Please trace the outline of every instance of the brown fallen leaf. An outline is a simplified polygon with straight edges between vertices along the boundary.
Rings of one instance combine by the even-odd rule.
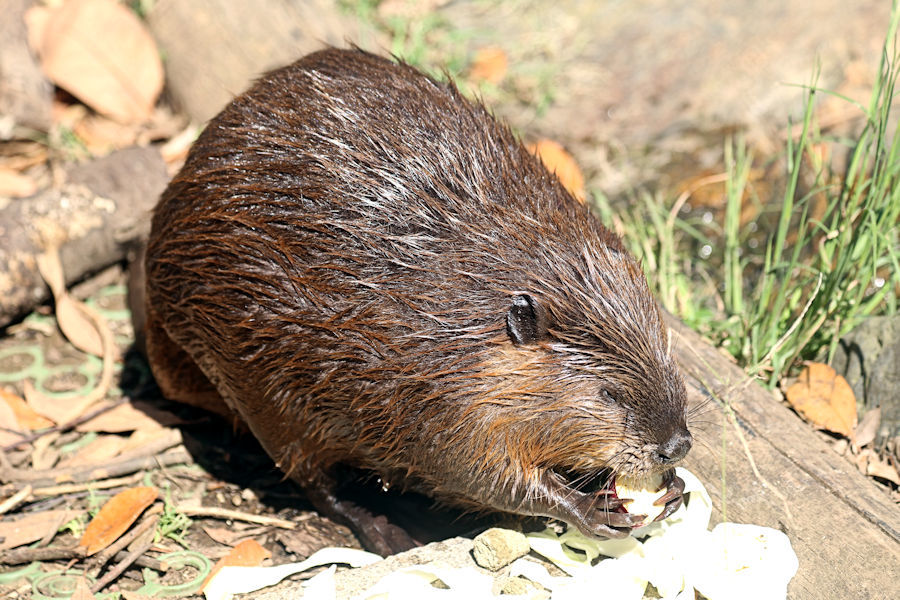
[[[0,447],[17,442],[25,436],[25,429],[20,423],[13,409],[5,400],[5,398],[0,397]]]
[[[892,465],[876,456],[872,456],[869,460],[865,471],[867,475],[884,479],[892,482],[897,485],[900,485],[900,474]]]
[[[17,518],[9,518],[0,520],[0,550],[4,550],[35,542],[53,534],[59,523],[64,523],[76,517],[80,512],[72,510],[54,510],[29,513]]]
[[[857,447],[863,447],[868,445],[875,440],[881,421],[881,410],[879,406],[866,412],[863,416],[856,428],[854,433],[854,437]]]
[[[0,197],[17,198],[24,198],[34,195],[37,191],[37,184],[31,177],[10,169],[0,168]]]
[[[73,467],[96,464],[110,460],[119,454],[128,442],[122,437],[115,435],[103,435],[98,437],[72,454],[59,462],[58,467]]]
[[[29,379],[25,379],[23,385],[25,400],[29,408],[40,416],[49,420],[56,424],[60,424],[66,422],[65,418],[71,407],[71,398],[51,396],[39,391]]]
[[[247,567],[259,566],[265,559],[270,557],[271,553],[253,539],[248,539],[239,543],[225,556],[218,560],[201,586],[201,592],[213,577],[225,566],[249,566]]]
[[[55,302],[55,310],[59,327],[67,339],[81,351],[98,356],[103,356],[103,345],[101,336],[95,325],[82,309],[83,304],[70,297],[65,287],[65,280],[58,250],[52,248],[36,257],[38,269],[45,281],[51,289]]]
[[[844,378],[836,373],[834,369],[827,365],[819,363],[810,363],[801,373],[794,384],[786,389],[785,396],[791,406],[816,426],[851,438],[857,423],[856,401],[852,390]]]
[[[93,555],[111,544],[127,531],[145,509],[151,505],[158,497],[158,489],[149,486],[129,489],[113,496],[100,510],[87,526],[83,535],[78,546],[86,547],[86,555]]]
[[[31,454],[31,462],[33,470],[43,470],[52,468],[56,463],[60,454],[59,450],[53,445],[60,435],[60,432],[56,431],[38,438],[32,443],[33,450]]]
[[[96,598],[94,594],[90,590],[90,586],[87,580],[84,576],[80,576],[76,579],[74,590],[68,600],[95,600]]]
[[[79,120],[73,129],[73,133],[83,142],[92,156],[103,156],[115,150],[125,148],[134,144],[139,133],[137,125],[125,124],[115,121],[101,115],[90,114]]]
[[[49,153],[48,147],[35,141],[27,140],[16,140],[12,141],[5,141],[0,147],[0,169],[5,169],[18,172],[22,172],[33,167],[46,163],[48,159]]]
[[[168,167],[176,165],[180,166],[186,158],[189,150],[199,133],[199,127],[195,124],[190,124],[180,132],[161,145],[159,149],[162,156]]]
[[[131,454],[149,446],[160,448],[164,446],[171,447],[181,442],[180,430],[169,428],[158,428],[156,429],[138,429],[128,437],[126,444],[122,451],[122,454]]]
[[[98,112],[122,122],[140,122],[148,119],[163,86],[163,69],[156,44],[144,26],[126,6],[114,0],[69,0],[52,11],[42,24],[40,16],[34,18],[36,31],[31,37],[39,38],[37,47],[43,69],[49,79]]]
[[[97,351],[95,336],[99,336],[100,344],[99,354],[103,361],[100,379],[96,387],[84,396],[75,398],[67,398],[64,405],[36,390],[28,379],[23,385],[27,402],[35,411],[57,423],[66,423],[78,417],[93,404],[105,396],[112,383],[114,361],[117,354],[112,332],[106,321],[96,310],[70,297],[64,286],[65,281],[57,247],[50,247],[37,258],[39,270],[50,288],[56,302],[60,327],[69,340],[80,345],[80,349],[87,352]]]
[[[251,529],[251,534],[243,530],[247,527],[240,528],[237,523],[232,527],[202,527],[203,531],[212,539],[218,543],[227,546],[233,546],[253,534],[256,528]]]
[[[528,144],[528,149],[540,158],[549,171],[555,172],[565,188],[583,204],[585,200],[584,178],[579,167],[572,156],[557,142],[547,139],[543,139],[533,144]]]
[[[498,84],[506,75],[508,68],[508,59],[507,55],[503,49],[496,47],[488,47],[477,50],[469,74],[470,80],[474,82],[485,81],[492,84]]]
[[[47,428],[52,426],[53,422],[37,413],[30,407],[22,397],[6,389],[0,389],[0,397],[12,410],[19,425],[24,428],[31,431]]]
[[[163,427],[160,423],[132,405],[126,402],[91,419],[77,426],[77,430],[83,432],[96,432],[121,433],[139,430],[157,430]]]

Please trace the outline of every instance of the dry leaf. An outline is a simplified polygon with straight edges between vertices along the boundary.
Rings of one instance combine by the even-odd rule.
[[[844,378],[836,373],[834,369],[827,365],[819,363],[810,363],[801,373],[796,382],[787,389],[785,395],[792,407],[818,427],[846,436],[851,437],[857,422],[856,403],[852,390]]]
[[[25,435],[25,428],[21,426],[17,417],[13,409],[5,400],[5,398],[0,397],[0,446],[5,446],[20,441]]]
[[[186,158],[189,150],[199,133],[199,127],[195,124],[190,124],[180,132],[161,145],[159,149],[164,161],[170,167],[176,164],[180,166]]]
[[[156,429],[138,429],[127,438],[126,445],[122,451],[123,454],[148,445],[154,444],[163,440],[167,440],[172,441],[174,446],[181,441],[175,443],[175,439],[172,435],[174,431],[180,438],[180,431],[169,428],[158,428]]]
[[[31,196],[35,194],[37,190],[37,184],[31,177],[10,169],[0,168],[0,197],[23,198]]]
[[[857,447],[862,447],[868,445],[875,440],[881,421],[881,410],[879,406],[866,412],[856,428],[854,437]]]
[[[149,118],[163,84],[163,69],[156,44],[144,26],[126,6],[113,0],[69,0],[51,13],[40,34],[39,53],[43,70],[52,81],[97,111],[122,122],[140,122]]]
[[[123,491],[111,498],[101,509],[88,525],[78,545],[85,547],[87,555],[92,555],[107,547],[124,534],[146,508],[152,504],[158,496],[158,490],[154,487],[139,487]]]
[[[114,435],[105,435],[98,437],[71,455],[60,461],[58,467],[74,467],[101,463],[113,458],[119,454],[128,442],[122,437]]]
[[[99,354],[103,360],[101,376],[97,386],[83,397],[67,398],[65,407],[60,407],[58,402],[45,396],[37,391],[29,380],[24,383],[26,400],[39,413],[57,423],[66,423],[79,416],[94,403],[105,396],[112,383],[115,354],[115,344],[112,333],[106,321],[97,311],[83,303],[70,299],[64,285],[64,279],[58,248],[50,247],[37,258],[38,268],[53,293],[57,305],[59,326],[74,344],[76,340],[81,344],[80,349],[90,352],[96,343],[91,334],[86,333],[88,329],[82,318],[86,319],[91,328],[101,341]],[[47,406],[53,405],[53,410],[42,411],[35,403]]]
[[[123,124],[96,114],[91,114],[78,121],[72,132],[83,142],[92,156],[102,156],[108,154],[114,150],[125,148],[135,144],[138,134],[138,127],[134,125]]]
[[[44,164],[48,159],[49,152],[48,147],[33,141],[27,140],[17,140],[13,141],[5,141],[0,147],[0,168],[21,172],[36,166]]]
[[[579,167],[572,156],[557,142],[547,139],[543,139],[533,144],[529,144],[528,148],[540,158],[549,171],[554,172],[566,189],[582,203],[585,199],[584,178]]]
[[[897,470],[887,462],[882,460],[876,456],[869,457],[869,460],[865,472],[868,476],[878,477],[892,482],[895,484],[900,485],[900,475]]]
[[[470,71],[470,79],[475,82],[482,81],[486,81],[492,84],[498,84],[506,75],[508,68],[508,59],[505,51],[500,48],[494,47],[483,48],[478,50],[473,61]]]
[[[82,351],[99,357],[103,355],[103,346],[102,339],[96,328],[95,324],[89,319],[81,307],[81,303],[65,293],[56,300],[56,316],[60,329],[67,339],[77,348]]]
[[[158,430],[163,427],[160,423],[128,403],[124,403],[95,417],[77,426],[77,430],[83,432],[95,432],[120,433],[141,430]]]
[[[57,321],[61,330],[67,339],[80,350],[98,356],[103,356],[103,344],[101,336],[94,324],[82,308],[83,304],[69,296],[65,288],[65,281],[58,250],[53,247],[36,258],[39,271],[50,288],[55,300]]]
[[[55,424],[60,424],[65,422],[72,404],[71,398],[65,397],[55,397],[44,394],[37,389],[29,379],[23,381],[24,394],[28,407],[39,415],[51,421]]]
[[[260,566],[263,561],[272,554],[252,538],[241,542],[235,546],[227,555],[223,557],[215,564],[201,587],[201,591],[216,574],[225,566],[238,566],[253,567]]]
[[[78,511],[66,510],[57,510],[28,513],[19,518],[0,520],[0,550],[4,550],[35,542],[53,534],[59,523],[64,523],[79,515]]]
[[[227,546],[233,546],[243,539],[249,537],[253,533],[249,533],[237,527],[237,522],[234,527],[230,528],[220,527],[202,527],[203,531],[212,539],[218,543]]]
[[[37,413],[18,395],[6,389],[0,389],[0,397],[12,410],[19,425],[24,428],[31,431],[47,428],[52,426],[53,422]]]
[[[43,470],[52,468],[56,463],[59,457],[59,450],[53,445],[61,433],[57,431],[41,437],[34,441],[31,457],[31,462],[33,470]]]
[[[87,579],[83,576],[79,576],[76,580],[74,590],[71,596],[69,596],[69,600],[95,600],[96,598],[91,592]]]

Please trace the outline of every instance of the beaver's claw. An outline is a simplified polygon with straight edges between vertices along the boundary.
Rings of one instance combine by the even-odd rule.
[[[664,476],[663,484],[660,486],[659,490],[666,488],[666,493],[659,497],[654,503],[656,505],[665,505],[665,509],[653,521],[660,521],[665,519],[672,515],[683,503],[685,483],[681,478],[676,475],[674,470],[670,470]]]

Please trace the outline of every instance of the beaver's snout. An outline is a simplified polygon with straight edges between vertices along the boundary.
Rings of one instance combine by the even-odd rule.
[[[664,465],[670,465],[676,463],[684,458],[692,447],[693,438],[686,428],[679,428],[664,442],[658,446],[657,453],[657,457],[660,463]]]

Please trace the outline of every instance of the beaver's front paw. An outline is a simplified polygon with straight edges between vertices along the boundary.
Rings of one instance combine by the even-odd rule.
[[[645,516],[629,514],[625,509],[623,499],[618,498],[611,490],[602,490],[593,494],[585,495],[580,503],[579,510],[578,528],[585,534],[597,537],[618,539],[627,537],[633,528],[640,525]]]

